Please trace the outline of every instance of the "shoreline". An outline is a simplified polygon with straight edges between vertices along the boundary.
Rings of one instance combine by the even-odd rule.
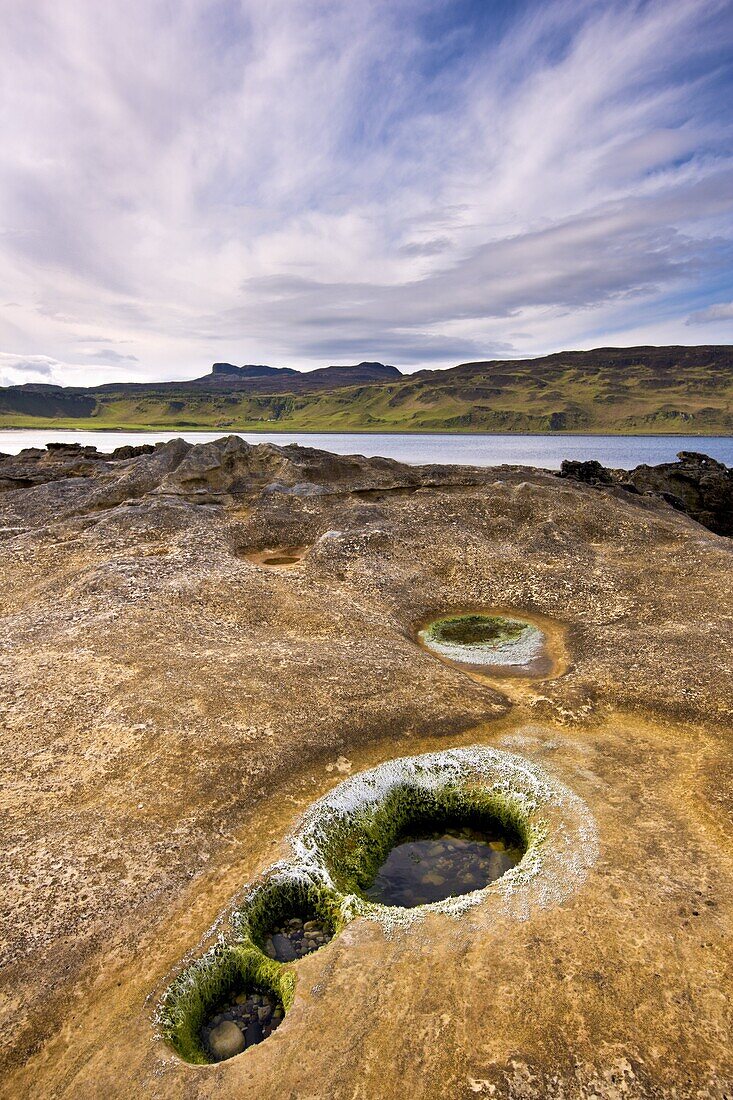
[[[349,436],[353,435],[376,436],[386,435],[409,438],[424,437],[468,438],[472,437],[499,438],[560,438],[679,439],[692,438],[704,440],[733,439],[733,433],[713,433],[709,434],[673,432],[615,432],[611,431],[585,432],[502,432],[480,431],[418,431],[386,429],[381,430],[363,429],[340,430],[336,429],[290,429],[233,427],[227,428],[183,426],[139,427],[115,427],[55,428],[45,423],[37,426],[0,426],[0,432],[39,432],[51,430],[73,434],[89,433],[130,434],[190,433],[199,432],[218,436],[252,434],[277,435]]]

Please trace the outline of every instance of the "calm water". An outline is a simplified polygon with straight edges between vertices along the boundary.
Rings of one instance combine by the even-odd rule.
[[[379,870],[373,883],[364,893],[370,900],[388,905],[408,908],[441,900],[483,888],[518,863],[522,855],[521,849],[511,847],[500,834],[477,833],[467,828],[459,832],[451,830],[405,841],[394,847]]]
[[[411,464],[447,463],[486,466],[513,464],[559,469],[562,459],[595,459],[612,468],[632,468],[641,463],[655,464],[674,460],[679,450],[699,451],[733,466],[733,437],[636,436],[632,437],[568,435],[487,435],[344,433],[245,433],[234,433],[253,443],[271,442],[282,445],[293,443],[339,453],[389,457]],[[64,441],[96,446],[101,451],[110,451],[118,446],[152,443],[181,437],[192,442],[201,443],[221,438],[222,432],[181,431],[177,432],[112,432],[37,429],[0,431],[0,453],[17,453],[25,447],[45,447],[48,442]]]

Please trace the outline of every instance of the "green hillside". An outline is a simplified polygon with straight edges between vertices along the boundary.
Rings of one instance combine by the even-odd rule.
[[[350,368],[337,368],[339,385],[329,385],[327,370],[311,383],[308,374],[272,378],[243,377],[213,374],[190,382],[118,385],[95,388],[10,387],[0,391],[0,427],[38,427],[171,429],[428,432],[577,432],[633,434],[733,434],[733,347],[609,349],[563,353],[532,360],[473,363],[442,371],[427,371],[352,385],[342,384]]]

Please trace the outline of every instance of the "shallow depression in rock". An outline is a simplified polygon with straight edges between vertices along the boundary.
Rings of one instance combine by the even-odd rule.
[[[546,670],[545,635],[534,623],[515,616],[473,612],[444,616],[434,619],[418,631],[418,639],[428,651],[447,661],[478,670],[496,669],[500,672],[518,672],[524,674],[540,674]]]
[[[447,827],[428,832],[418,832],[402,838],[391,850],[375,876],[373,883],[362,892],[366,897],[381,904],[408,908],[428,904],[482,889],[516,865],[524,855],[524,847],[518,836],[490,826],[479,829],[468,827]]]
[[[280,546],[266,548],[255,551],[247,548],[243,548],[236,551],[237,556],[244,558],[258,565],[274,568],[287,568],[298,564],[307,554],[309,547],[305,546]]]

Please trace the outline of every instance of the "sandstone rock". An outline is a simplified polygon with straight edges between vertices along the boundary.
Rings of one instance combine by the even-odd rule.
[[[634,1096],[708,1095],[733,1075],[730,1045],[733,776],[730,747],[730,686],[733,676],[732,547],[654,495],[633,496],[616,485],[592,488],[535,469],[386,468],[366,459],[322,459],[306,448],[255,448],[221,479],[231,499],[216,509],[196,507],[196,482],[157,492],[188,444],[120,461],[44,452],[0,460],[32,484],[0,494],[0,528],[15,532],[0,543],[2,699],[0,738],[13,805],[13,843],[0,845],[5,915],[4,962],[14,991],[2,1014],[3,1084],[7,1095],[96,1097],[105,1065],[110,1094],[176,1100],[198,1090],[217,1100],[250,1092],[258,1097],[363,1095],[386,1098],[463,1095],[468,1074],[491,1078],[497,1096],[513,1095],[515,1051],[530,1052],[533,1097],[601,1095],[595,1076],[609,1061],[609,1034],[643,1076]],[[483,904],[455,929],[436,920],[401,943],[376,935],[369,921],[353,921],[328,959],[301,964],[318,975],[312,992],[300,983],[297,1015],[275,1042],[217,1072],[180,1064],[164,1042],[151,1042],[141,980],[191,950],[208,925],[213,903],[201,904],[201,851],[223,903],[233,889],[232,838],[247,835],[241,880],[272,861],[275,814],[285,827],[307,802],[340,778],[325,768],[343,752],[357,771],[373,760],[455,744],[479,726],[496,746],[548,765],[584,798],[603,830],[603,861],[570,905],[538,910],[528,922]],[[531,608],[567,626],[568,674],[542,682],[526,698],[444,667],[415,645],[413,627],[425,616],[456,605]],[[313,546],[301,572],[262,570],[235,556],[233,546]],[[324,491],[306,498],[260,492],[279,462],[282,484],[316,481]],[[461,1026],[443,1026],[415,1045],[425,1010],[451,1011]],[[420,493],[364,496],[359,487],[420,484]],[[76,1001],[85,1005],[84,1027],[74,1029],[72,1051],[63,1021]],[[680,917],[693,898],[700,917]]]

